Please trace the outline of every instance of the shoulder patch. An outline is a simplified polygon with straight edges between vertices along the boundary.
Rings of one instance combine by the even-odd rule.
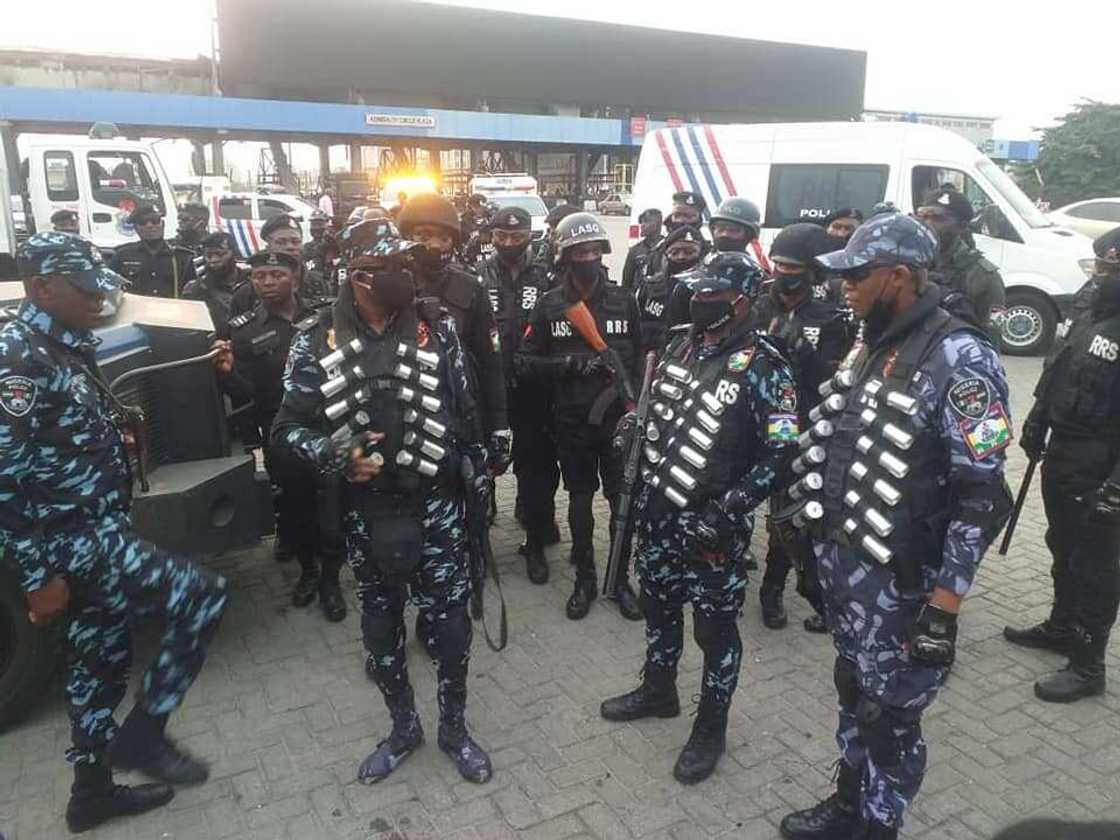
[[[796,441],[799,435],[799,426],[798,415],[791,413],[769,414],[767,422],[767,439],[772,442],[789,443]]]
[[[982,418],[965,418],[960,421],[959,427],[965,443],[973,460],[980,461],[991,457],[1008,446],[1012,439],[1011,427],[1002,403],[996,402],[987,410]]]
[[[19,375],[13,375],[0,380],[0,405],[6,413],[13,417],[19,418],[28,414],[34,406],[37,395],[37,387],[34,381],[27,377]]]
[[[988,383],[984,380],[977,377],[973,377],[961,381],[953,385],[949,390],[947,395],[949,404],[955,412],[963,418],[977,420],[985,417],[991,404],[991,393]]]
[[[754,347],[743,350],[733,353],[728,360],[727,366],[727,370],[733,372],[740,372],[747,369],[754,354]]]
[[[230,319],[228,323],[231,328],[238,328],[246,325],[253,319],[253,310],[241,314]]]

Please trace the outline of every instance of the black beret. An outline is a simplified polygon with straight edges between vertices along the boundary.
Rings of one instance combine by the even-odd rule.
[[[676,228],[666,236],[664,246],[666,251],[673,244],[677,242],[691,242],[703,245],[704,239],[702,233],[699,228],[689,225],[683,225]]]
[[[956,188],[949,186],[943,186],[929,192],[922,203],[922,207],[938,207],[945,210],[960,222],[966,224],[971,221],[975,213],[974,209],[970,201]]]
[[[286,268],[294,272],[298,271],[300,264],[298,259],[288,254],[266,249],[254,253],[248,260],[251,267],[281,267]]]
[[[53,224],[58,224],[67,221],[78,221],[78,215],[76,211],[68,209],[59,209],[50,216],[50,222]]]
[[[1120,261],[1120,227],[1117,227],[1096,239],[1093,243],[1094,254],[1100,259],[1110,261]]]
[[[140,204],[131,212],[127,219],[128,224],[135,226],[139,222],[144,219],[155,217],[161,219],[163,218],[163,214],[153,205],[149,204]]]
[[[658,208],[647,208],[640,213],[638,217],[639,222],[644,222],[647,217],[655,216],[659,218],[663,217],[662,211]]]
[[[302,230],[299,224],[290,215],[284,214],[279,214],[270,218],[265,222],[260,231],[261,237],[267,240],[273,234],[283,229],[288,229],[296,231],[302,235]]]
[[[546,223],[551,227],[556,227],[566,216],[579,212],[578,208],[568,204],[561,204],[554,207],[548,214],[546,218]]]
[[[519,207],[500,207],[490,221],[490,228],[513,231],[530,231],[532,224],[531,216],[527,211]]]
[[[203,249],[217,249],[238,251],[234,238],[229,233],[221,232],[216,232],[209,235],[203,240],[202,245]]]
[[[697,208],[698,210],[703,211],[706,207],[706,203],[703,197],[695,192],[687,191],[680,191],[672,195],[672,203],[675,205],[683,205]]]

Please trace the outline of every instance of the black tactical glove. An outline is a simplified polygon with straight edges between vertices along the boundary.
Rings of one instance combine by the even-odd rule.
[[[512,461],[512,432],[508,429],[494,431],[490,436],[488,452],[488,470],[493,477],[503,475],[508,469]]]
[[[910,638],[910,655],[913,660],[926,664],[940,666],[947,666],[952,664],[955,658],[955,643],[957,635],[957,615],[946,611],[927,603],[922,608],[911,629]]]
[[[1120,524],[1120,484],[1110,480],[1103,483],[1087,500],[1090,506],[1089,518],[1091,523],[1108,527],[1114,527]]]
[[[629,411],[621,417],[615,427],[612,437],[612,448],[617,457],[624,458],[629,451],[635,435],[639,433],[637,412]]]
[[[1020,438],[1020,446],[1031,460],[1039,460],[1044,454],[1048,427],[1037,405],[1029,414],[1022,427]]]
[[[721,505],[716,500],[710,500],[701,512],[695,531],[696,538],[704,552],[712,554],[726,555],[732,546],[736,527],[735,523]]]

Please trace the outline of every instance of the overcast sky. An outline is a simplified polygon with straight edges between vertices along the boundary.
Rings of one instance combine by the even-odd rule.
[[[1040,11],[1031,13],[1029,4],[962,0],[928,0],[924,3],[880,0],[796,0],[792,2],[749,3],[744,0],[706,0],[700,4],[671,0],[566,0],[546,3],[539,0],[444,0],[455,5],[538,13],[562,11],[564,16],[673,29],[864,50],[868,53],[866,107],[997,116],[996,135],[1006,139],[1025,139],[1033,128],[1049,125],[1082,97],[1120,103],[1117,41],[1120,19],[1115,0],[1068,0],[1039,4]],[[189,57],[209,53],[213,0],[56,0],[43,3],[6,0],[0,47],[30,47],[164,57]],[[330,8],[332,0],[307,0],[317,15]],[[765,80],[744,79],[743,84],[766,84]],[[665,72],[672,72],[672,60],[666,57]],[[314,27],[307,27],[308,38],[314,38]],[[376,33],[371,33],[371,46],[376,48]]]

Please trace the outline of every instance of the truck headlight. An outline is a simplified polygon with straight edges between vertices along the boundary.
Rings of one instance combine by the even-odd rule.
[[[1092,279],[1095,273],[1096,258],[1086,258],[1078,260],[1078,264],[1085,274],[1087,279]]]

